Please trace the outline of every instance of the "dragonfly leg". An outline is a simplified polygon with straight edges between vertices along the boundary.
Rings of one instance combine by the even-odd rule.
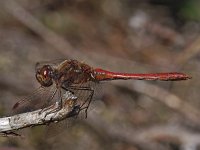
[[[59,90],[59,98],[60,96],[58,104],[58,110],[62,109],[63,105],[62,94],[61,90]]]
[[[50,114],[53,113],[54,113],[62,109],[63,105],[62,94],[60,89],[59,92],[59,98],[60,96],[58,103],[57,101],[55,105],[52,105],[48,107],[43,108],[40,113],[40,114],[44,112],[44,111],[48,111],[49,109],[53,109],[52,110],[46,113],[45,116],[45,117]],[[57,89],[51,97],[46,104],[51,100],[52,100],[55,95],[57,91]]]
[[[82,111],[83,109],[85,109],[85,115],[86,115],[86,117],[85,118],[87,118],[87,111],[89,107],[92,100],[92,98],[94,94],[94,90],[90,89],[90,91],[91,92],[90,95],[88,96],[87,100],[85,100],[85,102],[81,106]],[[83,107],[88,102],[88,104],[86,105],[86,107]],[[83,107],[83,108],[82,107]]]
[[[94,90],[89,87],[79,87],[71,86],[67,88],[63,87],[62,86],[63,89],[68,91],[75,90],[83,90],[81,91],[85,90],[90,92],[89,96],[87,98],[80,106],[80,111],[83,110],[85,110],[85,118],[87,118],[87,111],[89,107],[92,100],[92,98],[94,94]],[[87,103],[88,103],[84,108],[83,106]]]
[[[80,105],[76,105],[76,107],[75,105],[71,112],[68,113],[67,118],[74,117],[75,116],[77,118],[81,110],[81,109]]]

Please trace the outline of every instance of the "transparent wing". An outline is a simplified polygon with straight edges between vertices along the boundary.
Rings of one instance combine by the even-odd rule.
[[[56,67],[64,61],[69,59],[55,59],[57,60],[45,61],[37,62],[35,66],[35,70],[37,70],[37,68],[40,68],[45,65],[49,65],[55,68]]]
[[[32,94],[25,97],[21,99],[16,103],[14,104],[13,109],[13,114],[17,114],[20,113],[33,111],[39,109],[44,108],[53,104],[58,98],[57,93],[58,93],[55,86],[52,86],[47,88],[45,87],[40,87],[33,92]]]
[[[63,120],[56,123],[53,122],[46,126],[45,131],[45,138],[48,138],[46,139],[50,138],[55,137],[59,135],[64,133],[67,129],[68,130],[74,126],[80,121],[84,119],[85,119],[85,114],[82,110],[78,115],[67,117],[69,118],[66,118]]]

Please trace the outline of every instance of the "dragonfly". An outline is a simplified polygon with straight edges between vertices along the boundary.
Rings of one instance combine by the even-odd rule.
[[[61,62],[57,63],[44,62],[42,63],[36,63],[35,70],[35,76],[37,80],[41,86],[35,93],[28,97],[17,102],[13,107],[13,109],[17,109],[21,107],[26,103],[30,102],[39,95],[43,96],[36,98],[41,101],[45,101],[43,107],[45,107],[50,104],[55,96],[57,92],[59,97],[54,100],[58,103],[58,110],[62,108],[63,104],[62,91],[69,91],[73,93],[77,97],[81,103],[80,105],[80,110],[84,110],[87,118],[87,111],[89,107],[93,97],[95,90],[95,85],[96,85],[103,81],[118,80],[149,80],[172,81],[178,81],[192,79],[189,75],[182,73],[175,72],[159,73],[138,74],[136,73],[123,73],[113,72],[99,68],[95,68],[85,63],[76,60],[70,59],[66,59]],[[86,96],[84,96],[84,93],[87,93]]]

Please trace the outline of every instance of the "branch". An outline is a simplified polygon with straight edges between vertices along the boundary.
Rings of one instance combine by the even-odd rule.
[[[19,114],[12,116],[1,118],[0,119],[0,133],[3,134],[9,134],[14,132],[12,131],[18,130],[24,128],[41,125],[45,125],[50,123],[53,122],[57,122],[67,118],[73,117],[79,114],[80,109],[79,105],[76,105],[77,96],[76,98],[71,92],[67,91],[66,91],[65,95],[64,93],[65,98],[63,102],[63,106],[60,110],[58,103],[57,103],[46,108],[37,110],[35,111]]]

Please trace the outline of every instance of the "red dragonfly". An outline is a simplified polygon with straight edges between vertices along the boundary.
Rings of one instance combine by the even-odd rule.
[[[174,72],[166,73],[158,73],[142,74],[124,73],[120,73],[112,72],[98,68],[94,68],[84,63],[80,62],[76,60],[65,60],[60,63],[56,64],[50,63],[36,63],[36,78],[42,87],[31,96],[21,100],[12,107],[15,109],[22,107],[26,102],[33,100],[33,97],[38,96],[39,91],[43,97],[34,98],[41,101],[45,99],[45,102],[48,106],[52,100],[57,92],[59,96],[56,100],[58,103],[61,109],[63,104],[62,97],[62,90],[68,91],[72,91],[77,97],[81,102],[80,108],[84,109],[87,117],[87,110],[90,105],[92,98],[94,94],[94,86],[90,85],[92,83],[96,84],[102,81],[115,80],[127,80],[131,79],[140,80],[150,80],[173,81],[177,81],[190,79],[191,77],[185,74],[181,73]],[[84,92],[88,92],[87,96],[83,96]],[[82,92],[79,96],[77,92]],[[50,88],[52,90],[43,90]],[[45,107],[46,105],[42,106]]]

